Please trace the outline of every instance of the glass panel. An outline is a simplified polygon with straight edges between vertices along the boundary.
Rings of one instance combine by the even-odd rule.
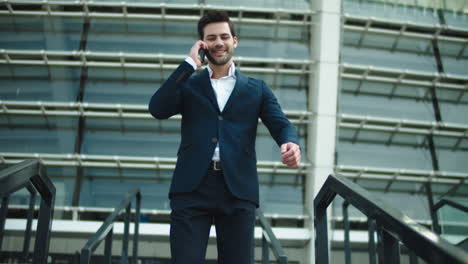
[[[468,12],[467,14],[468,6],[465,0],[464,3],[459,3],[459,5],[452,5],[453,9],[448,6],[449,11],[443,11],[445,21],[447,25],[466,29],[468,26]],[[453,2],[453,0],[449,0],[451,1],[446,1],[449,2]],[[459,1],[462,2],[462,0]]]
[[[46,118],[44,117],[17,116],[13,117],[4,115],[0,117],[0,124],[2,128],[0,131],[0,143],[2,152],[26,152],[49,153],[74,153],[75,137],[76,137],[78,120],[74,118],[55,117],[51,116]]]
[[[86,123],[86,129],[82,149],[83,153],[89,154],[106,155],[141,156],[146,156],[175,157],[180,140],[180,121],[168,120],[161,121],[155,120],[102,119],[88,119]]]
[[[265,185],[260,185],[260,204],[263,211],[268,214],[283,214],[304,215],[304,207],[302,203],[304,190],[301,184],[294,186],[287,186]],[[264,178],[260,174],[260,179]],[[285,177],[293,177],[289,176],[282,176]]]
[[[398,4],[394,1],[372,1],[350,0],[343,1],[344,12],[360,16],[370,16],[382,19],[389,19],[401,21],[407,21],[433,25],[438,22],[437,13],[428,8],[417,7]],[[402,1],[398,1],[400,4]],[[427,7],[433,7],[432,5]]]
[[[189,49],[198,38],[196,24],[195,22],[144,21],[137,21],[102,19],[92,21],[87,46],[89,50],[95,51],[118,52],[145,53],[188,54]],[[236,25],[239,44],[235,53],[238,56],[245,56],[275,58],[302,59],[308,57],[308,43],[307,38],[308,27],[293,27],[281,26],[240,24]]]
[[[104,19],[96,19],[92,21],[88,37],[88,49],[94,51],[118,52],[147,53],[188,54],[190,48],[196,40],[196,22],[179,22],[155,21]]]
[[[368,143],[387,145],[388,144],[394,145],[409,146],[420,146],[426,141],[426,136],[422,135],[408,134],[389,132],[362,130],[344,128],[339,128],[339,136],[340,142],[352,142],[356,141]]]
[[[346,46],[342,46],[342,59],[344,63],[368,65],[371,66],[413,70],[431,72],[437,72],[437,68],[434,57],[431,55],[424,55],[397,51],[393,52],[368,48],[357,48]]]
[[[83,25],[83,18],[50,17],[44,16],[0,16],[0,30],[2,37],[0,40],[0,48],[5,49],[44,50],[75,50],[79,49],[80,38]]]
[[[418,148],[392,145],[383,147],[382,145],[376,144],[368,144],[359,142],[354,144],[340,141],[337,146],[338,156],[338,164],[343,165],[368,166],[373,167],[379,167],[403,169],[415,169],[430,170],[432,169],[432,165],[429,152],[424,148]]]
[[[468,73],[466,69],[468,69],[468,60],[462,60],[458,58],[452,57],[442,56],[442,63],[444,67],[444,72],[459,75],[463,75],[467,77]]]
[[[131,69],[111,68],[91,68],[88,72],[88,78],[86,84],[84,100],[88,102],[120,104],[142,104],[147,105],[149,102],[151,97],[163,82],[163,78],[167,78],[172,72],[164,71],[162,75],[160,70]]]
[[[464,173],[468,170],[468,163],[465,161],[468,161],[468,149],[465,144],[465,148],[456,150],[455,152],[453,148],[445,149],[437,148],[436,152],[437,152],[439,166],[440,170],[451,171],[456,171]]]
[[[432,103],[433,102],[407,98],[395,98],[376,96],[372,96],[363,94],[355,95],[343,93],[339,102],[340,112],[344,113],[366,115],[370,115],[380,117],[386,117],[402,119],[433,121],[434,117],[432,107]],[[390,107],[381,107],[385,105],[392,106]],[[343,82],[344,85],[351,82]]]
[[[468,237],[468,213],[459,210],[447,205],[438,210],[439,223],[441,226],[441,230],[444,238],[450,241],[451,243],[456,244],[460,242]],[[462,197],[454,197],[450,199],[465,206],[468,206],[468,202]]]
[[[173,72],[168,71],[137,69],[128,69],[90,68],[88,72],[88,77],[85,90],[85,101],[90,102],[102,103],[147,104],[154,93],[161,85],[164,80]],[[274,93],[283,108],[289,110],[307,110],[307,94],[305,86],[306,78],[302,75],[290,75],[254,74],[247,73],[248,76],[259,79],[264,80]]]
[[[143,197],[141,205],[141,209],[169,209],[168,191],[170,183],[167,181],[161,182],[155,180],[154,171],[150,170],[133,172],[133,174],[125,173],[131,177],[137,175],[148,178],[148,180],[137,179],[133,180],[128,178],[120,180],[118,178],[119,173],[113,169],[108,170],[108,172],[104,172],[103,169],[86,169],[86,175],[90,176],[83,181],[80,200],[80,206],[107,207],[115,207],[122,200],[126,193],[138,187],[141,191]],[[101,173],[105,173],[118,179],[93,179],[93,178],[99,170]],[[160,171],[161,175],[166,175],[165,178],[172,174],[172,172],[166,171]]]
[[[81,69],[74,67],[42,67],[40,66],[0,65],[0,94],[0,100],[34,101],[38,100],[47,101],[75,101],[76,99],[79,86],[80,75]]]

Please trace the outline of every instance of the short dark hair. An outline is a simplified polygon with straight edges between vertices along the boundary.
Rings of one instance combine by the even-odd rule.
[[[203,40],[204,34],[204,28],[207,24],[221,22],[227,22],[229,26],[231,33],[232,37],[236,36],[234,24],[230,21],[229,15],[224,11],[212,10],[208,10],[210,11],[205,12],[198,22],[198,33],[201,40]]]

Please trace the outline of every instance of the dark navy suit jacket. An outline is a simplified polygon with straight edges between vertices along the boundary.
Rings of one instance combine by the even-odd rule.
[[[181,132],[181,143],[177,154],[178,158],[171,185],[169,197],[176,193],[183,193],[192,192],[200,184],[207,172],[216,146],[219,141],[220,155],[225,181],[232,194],[238,198],[251,201],[258,205],[259,199],[259,189],[256,162],[255,142],[259,116],[278,145],[288,142],[299,143],[296,131],[284,114],[272,92],[263,81],[258,80],[248,77],[236,70],[236,84],[222,112],[219,109],[211,83],[207,69],[193,76],[194,68],[184,61],[171,75],[156,92],[152,97],[149,104],[149,111],[156,119],[166,119],[179,113],[182,115]]]

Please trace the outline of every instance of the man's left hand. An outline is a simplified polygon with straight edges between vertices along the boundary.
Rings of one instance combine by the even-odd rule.
[[[289,167],[294,168],[299,166],[301,159],[301,151],[299,145],[296,144],[292,142],[288,142],[281,145],[281,147],[282,163],[288,166]]]

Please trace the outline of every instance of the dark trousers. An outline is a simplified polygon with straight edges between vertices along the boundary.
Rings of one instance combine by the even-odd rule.
[[[216,231],[218,255],[218,264],[249,264],[253,263],[255,212],[255,203],[238,199],[231,195],[224,181],[222,171],[214,171],[210,169],[201,185],[194,192],[171,195],[171,218],[170,239],[172,260],[172,264],[200,264],[204,263],[211,224],[215,225]]]

